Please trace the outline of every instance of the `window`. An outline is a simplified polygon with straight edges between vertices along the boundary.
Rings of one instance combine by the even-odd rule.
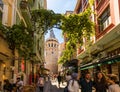
[[[53,50],[52,53],[53,54],[54,54]]]
[[[80,6],[79,13],[83,12],[82,11],[82,3]]]
[[[56,47],[56,44],[54,44],[54,47]]]
[[[3,8],[3,4],[2,0],[0,0],[0,8],[4,9]]]
[[[53,47],[53,43],[51,43],[51,47]]]
[[[99,31],[100,32],[104,30],[104,29],[108,27],[108,26],[111,22],[110,13],[110,7],[106,8],[106,9],[98,19]]]
[[[96,0],[97,4],[102,0]]]
[[[50,43],[48,45],[50,48]]]
[[[88,3],[88,0],[83,0],[83,10],[85,8]]]
[[[1,11],[3,8],[3,4],[2,0],[0,0],[0,20],[2,20],[2,11]]]

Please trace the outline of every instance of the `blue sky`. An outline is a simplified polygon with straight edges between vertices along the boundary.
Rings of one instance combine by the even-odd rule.
[[[73,11],[75,7],[77,0],[47,0],[47,9],[52,10],[56,13],[66,14],[64,13],[67,11]],[[62,33],[61,30],[55,29],[53,29],[55,34],[55,37],[58,39],[59,43],[62,43],[63,41]],[[49,36],[49,30],[45,37],[46,38],[50,37]]]

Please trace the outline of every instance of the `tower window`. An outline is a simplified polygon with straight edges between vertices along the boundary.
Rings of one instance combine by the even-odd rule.
[[[53,43],[51,43],[51,47],[53,47]]]
[[[50,48],[50,43],[48,45]]]
[[[52,53],[53,54],[54,54],[53,50]]]

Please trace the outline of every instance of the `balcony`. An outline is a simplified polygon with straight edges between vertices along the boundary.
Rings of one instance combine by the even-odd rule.
[[[100,0],[96,5],[96,10],[98,13],[98,14],[103,11],[100,10],[105,9],[105,6],[106,8],[109,4],[109,1],[111,0]]]

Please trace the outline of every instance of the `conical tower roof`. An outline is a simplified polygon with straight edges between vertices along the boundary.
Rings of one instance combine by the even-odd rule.
[[[56,39],[55,36],[54,31],[52,30],[50,30],[50,38],[52,38]]]
[[[48,41],[54,41],[58,42],[57,38],[56,38],[53,30],[50,30],[50,35],[48,39],[45,40]]]

